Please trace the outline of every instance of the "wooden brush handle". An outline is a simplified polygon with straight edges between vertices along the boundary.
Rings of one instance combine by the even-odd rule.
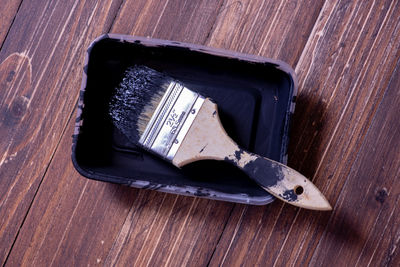
[[[247,175],[267,191],[276,197],[290,204],[304,208],[319,210],[330,210],[331,206],[322,194],[311,181],[296,171],[280,163],[240,149],[236,143],[227,135],[221,124],[218,114],[216,104],[206,99],[188,132],[182,142],[172,162],[176,166],[180,167],[192,162],[206,159],[221,160],[229,162],[243,170]]]

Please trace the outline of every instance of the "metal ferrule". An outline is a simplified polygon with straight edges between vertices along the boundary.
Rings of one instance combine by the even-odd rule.
[[[139,141],[140,144],[146,149],[170,161],[173,159],[196,116],[204,101],[204,97],[192,91],[180,84],[173,81],[170,84],[167,90],[156,109]]]

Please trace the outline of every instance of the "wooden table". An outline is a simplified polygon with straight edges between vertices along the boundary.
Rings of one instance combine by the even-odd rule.
[[[207,266],[273,266],[299,265],[328,266],[400,266],[400,118],[400,2],[395,0],[379,1],[322,1],[190,0],[129,0],[55,1],[0,0],[0,259],[6,266],[91,266],[95,265],[140,266]],[[327,197],[335,209],[331,212],[318,212],[299,209],[277,201],[267,206],[251,206],[159,193],[88,180],[77,173],[71,163],[71,143],[85,50],[95,37],[108,32],[137,35],[194,43],[280,59],[289,63],[295,69],[299,79],[299,92],[289,148],[289,165],[310,177]]]

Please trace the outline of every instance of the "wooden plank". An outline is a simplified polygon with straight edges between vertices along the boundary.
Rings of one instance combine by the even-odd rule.
[[[204,44],[224,2],[223,0],[217,1],[210,0],[194,1],[172,0],[168,1],[156,0],[151,1],[127,1],[121,10],[112,31],[116,33],[122,33],[148,37],[200,44]]]
[[[0,48],[1,48],[5,38],[6,38],[7,34],[16,15],[19,6],[22,1],[23,0],[14,1],[4,0],[0,0],[0,6],[2,7],[0,10]]]
[[[389,183],[398,175],[398,162],[389,161],[394,165],[388,172],[370,176],[361,169],[367,166],[380,166],[385,162],[384,154],[389,153],[391,144],[395,147],[393,151],[398,151],[398,143],[386,144],[386,137],[381,137],[377,144],[384,145],[387,150],[381,152],[382,159],[376,161],[367,149],[360,149],[364,141],[364,146],[375,141],[372,133],[370,139],[366,139],[367,131],[391,79],[396,63],[400,59],[399,47],[400,41],[399,22],[400,6],[391,1],[365,2],[327,1],[324,6],[296,67],[296,71],[299,77],[300,90],[295,113],[289,157],[289,164],[314,179],[315,184],[324,192],[331,203],[335,205],[333,213],[318,213],[281,206],[275,203],[264,210],[256,207],[247,207],[241,211],[235,209],[223,235],[211,262],[211,266],[224,265],[275,265],[279,266],[312,264],[320,266],[324,263],[342,265],[351,265],[371,258],[377,262],[381,259],[376,256],[378,248],[386,253],[395,247],[398,235],[396,226],[384,228],[387,222],[394,221],[398,225],[398,219],[390,216],[398,203],[396,192],[392,198],[386,200],[388,209],[385,213],[380,213],[380,207],[375,203],[374,189],[383,187],[375,185],[380,179]],[[392,242],[381,241],[377,244],[369,244],[368,237],[377,238],[382,231]],[[374,225],[373,234],[369,234],[372,220],[382,223],[382,227]],[[388,102],[390,112],[396,113],[395,107],[399,102]],[[357,156],[364,164],[358,167],[358,172],[353,172],[359,162],[354,163]],[[383,136],[391,130],[387,128],[380,132]],[[390,152],[393,157],[398,157],[398,152]],[[362,250],[363,245],[373,249]],[[395,124],[394,119],[385,118]],[[336,258],[340,251],[341,259]]]
[[[166,264],[173,265],[189,264],[206,265],[211,258],[234,204],[184,197],[148,191],[116,187],[112,185],[85,180],[73,170],[69,157],[70,132],[64,136],[51,165],[46,175],[7,262],[17,265],[22,263],[49,264],[65,265],[74,264],[84,265],[100,263],[121,265],[144,264],[148,263],[152,265]],[[230,35],[241,27],[223,32],[218,25],[224,22],[224,17],[232,4],[228,2],[202,1],[126,1],[122,7],[111,32],[134,34],[217,46],[222,47],[213,41],[217,36],[225,34]],[[241,25],[252,24],[261,30],[256,21],[267,13],[273,13],[279,10],[285,19],[294,11],[285,5],[264,5],[261,1],[245,3],[249,11],[237,14]],[[301,31],[297,31],[299,42],[291,44],[293,47],[282,46],[281,51],[300,51],[306,42],[308,33],[312,30],[313,21],[308,18],[303,22]],[[297,17],[305,9],[312,8],[315,21],[320,6],[307,2],[298,5],[306,5],[296,11]],[[279,40],[283,36],[291,40],[293,29],[281,31],[276,35],[271,33],[268,40]],[[276,27],[285,21],[277,17],[274,22]],[[293,62],[297,60],[298,52],[293,52]],[[258,17],[251,16],[251,12],[259,12]],[[239,210],[246,206],[237,204]],[[110,199],[119,196],[122,200]],[[258,207],[263,210],[270,207]],[[269,217],[264,213],[265,221]],[[49,210],[44,212],[44,206]]]
[[[0,262],[4,262],[39,186],[77,100],[81,74],[79,70],[84,54],[84,50],[92,39],[111,26],[111,20],[119,7],[117,2],[85,1],[41,1],[37,2],[25,1],[22,4],[0,52],[0,82],[2,90],[0,92],[0,165],[0,242]]]
[[[365,139],[362,145],[338,200],[336,210],[327,225],[326,230],[319,243],[312,258],[310,263],[323,264],[329,264],[333,256],[350,249],[352,251],[337,259],[335,263],[339,266],[350,263],[355,263],[361,266],[398,266],[400,262],[400,255],[398,247],[400,240],[400,218],[399,214],[400,194],[400,137],[400,123],[399,119],[400,109],[400,59],[388,87],[367,132]]]
[[[63,159],[70,153],[70,140],[64,138],[54,158],[54,162],[49,169],[45,179],[40,188],[28,217],[20,231],[18,238],[7,261],[7,265],[14,266],[52,266],[79,265],[83,259],[92,263],[96,263],[102,251],[108,251],[114,242],[108,238],[109,231],[119,231],[121,221],[128,214],[132,201],[131,195],[132,191],[127,188],[109,184],[93,182],[83,178],[76,174],[71,162]],[[68,127],[67,135],[71,137],[73,127]],[[99,224],[101,217],[105,216],[107,223]],[[97,251],[90,251],[91,246],[97,246]],[[76,206],[77,201],[83,205]],[[73,236],[73,243],[69,242]],[[69,125],[73,125],[73,119]]]
[[[296,64],[307,41],[310,33],[321,9],[323,1],[311,1],[307,0],[299,1],[257,1],[247,0],[243,1],[227,0],[224,3],[212,32],[210,33],[207,43],[210,46],[233,50],[245,53],[253,54],[282,60],[293,66]]]
[[[149,191],[132,189],[88,180],[77,174],[70,162],[71,130],[64,137],[40,188],[8,260],[9,264],[16,265],[32,263],[36,265],[85,265],[105,262],[129,265],[133,262],[141,263],[154,262],[187,262],[193,258],[201,260],[206,264],[222,231],[233,204],[171,195]],[[175,7],[181,7],[184,1],[171,1],[164,7],[157,1],[126,1],[122,7],[111,32],[124,33],[124,27],[131,22],[140,22],[137,27],[129,27],[126,34],[149,35],[156,29],[174,35],[168,23],[172,17],[177,18]],[[177,32],[183,31],[191,34],[183,37],[190,38],[195,42],[203,42],[214,21],[212,17],[217,15],[219,3],[204,1],[183,10],[179,13],[181,17],[176,23],[183,26],[175,28]],[[156,27],[148,30],[142,20],[147,20]],[[190,31],[193,23],[197,23],[198,30]],[[206,221],[218,221],[214,226],[207,225]],[[184,229],[191,229],[189,239]],[[210,236],[206,241],[202,239],[203,235]],[[73,130],[72,121],[68,129]],[[188,16],[192,21],[187,23]],[[182,254],[182,244],[185,248]],[[209,18],[205,19],[206,14]]]

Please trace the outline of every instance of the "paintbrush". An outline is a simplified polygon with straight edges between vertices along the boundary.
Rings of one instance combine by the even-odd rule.
[[[180,82],[164,74],[144,66],[136,65],[126,70],[123,78],[111,99],[109,112],[116,127],[132,142],[168,161],[178,168],[195,161],[208,159],[226,161],[238,167],[263,188],[274,196],[290,204],[304,208],[319,210],[331,210],[331,206],[323,195],[312,182],[296,171],[278,162],[243,150],[227,135],[221,123],[218,115],[217,106],[211,99],[206,98],[187,88]]]

